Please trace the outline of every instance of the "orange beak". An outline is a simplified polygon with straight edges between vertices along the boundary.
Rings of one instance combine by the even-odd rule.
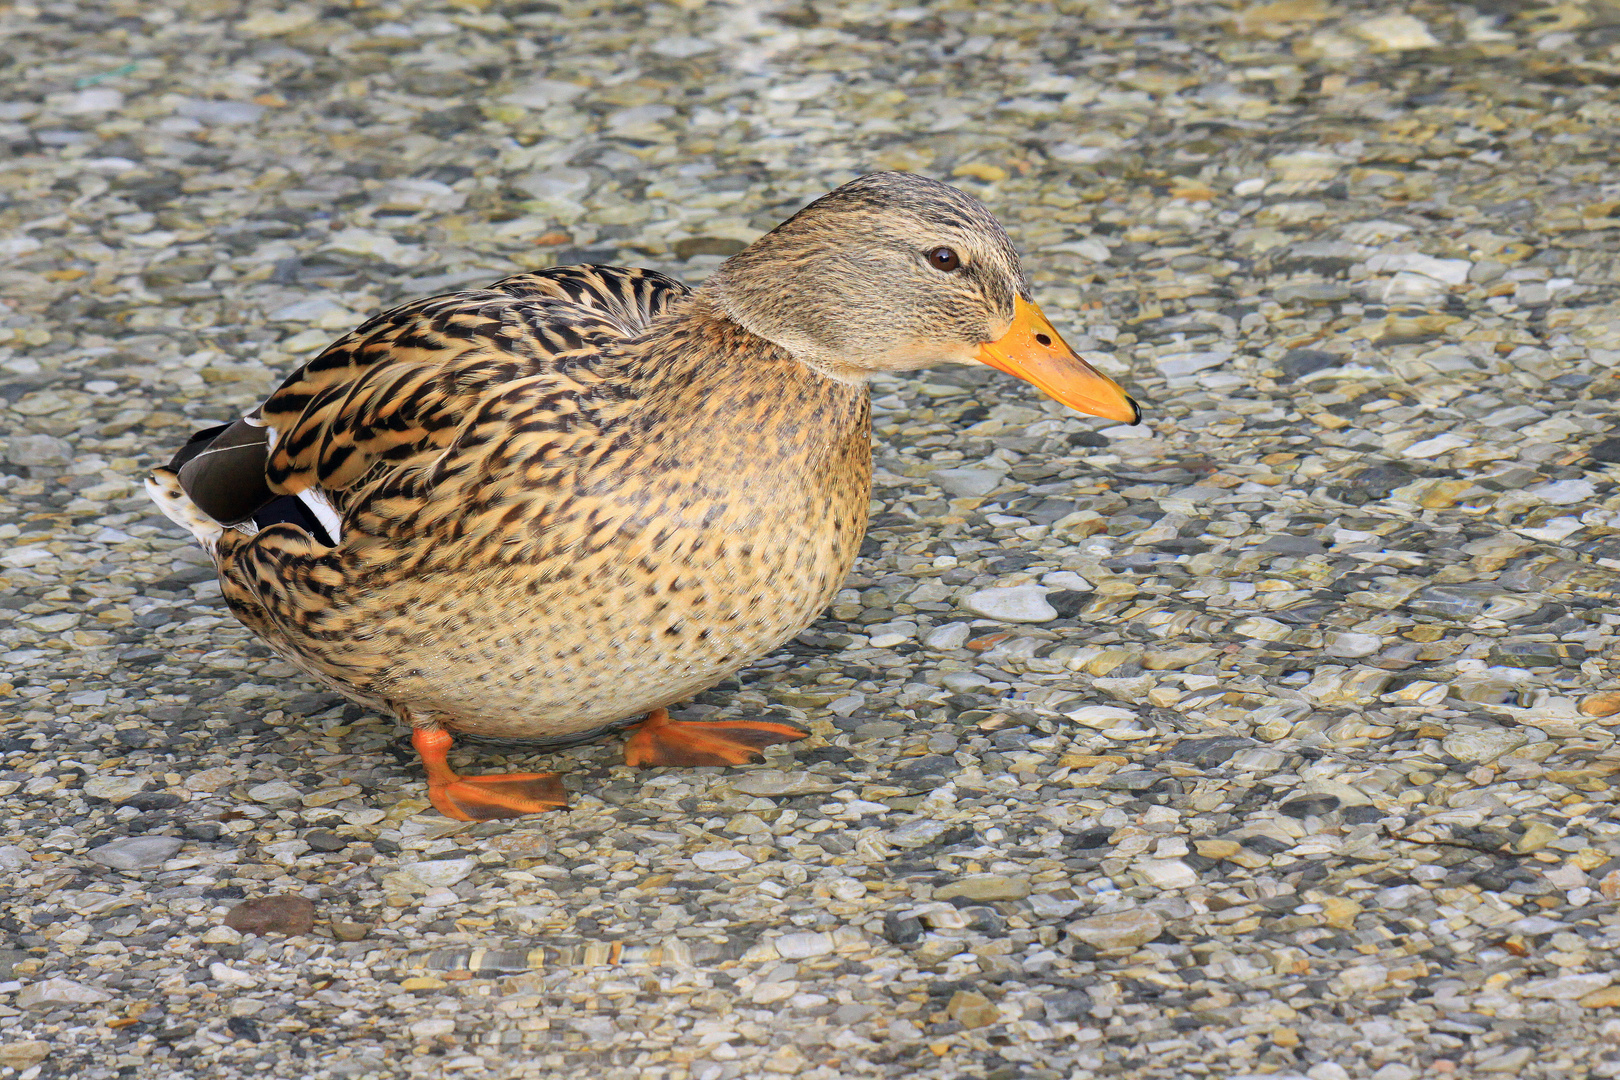
[[[1009,329],[1000,339],[980,346],[977,360],[1032,384],[1056,400],[1079,412],[1133,424],[1140,423],[1141,411],[1137,404],[1120,386],[1085,362],[1061,337],[1036,305],[1018,297],[1015,301],[1015,317]]]

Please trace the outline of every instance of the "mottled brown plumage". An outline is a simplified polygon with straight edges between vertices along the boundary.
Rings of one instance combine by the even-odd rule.
[[[865,379],[874,372],[973,359],[1033,308],[1011,244],[979,203],[946,185],[900,174],[878,174],[838,189],[733,258],[696,292],[651,271],[572,266],[509,278],[486,289],[411,303],[370,320],[290,376],[253,416],[190,447],[148,484],[159,503],[213,553],[230,609],[284,657],[351,698],[394,712],[416,726],[437,804],[455,816],[490,817],[540,808],[561,795],[548,777],[485,781],[533,790],[514,801],[470,790],[444,766],[440,730],[507,739],[563,740],[652,713],[634,753],[640,762],[709,761],[712,750],[657,752],[671,740],[734,741],[733,761],[798,733],[773,724],[730,734],[663,722],[657,710],[708,687],[800,632],[829,601],[849,570],[864,531],[870,490],[870,421]],[[256,517],[233,523],[210,507],[264,501]],[[945,274],[927,261],[942,246],[960,253],[961,269]],[[1110,399],[1106,407],[1127,420],[1135,411]]]

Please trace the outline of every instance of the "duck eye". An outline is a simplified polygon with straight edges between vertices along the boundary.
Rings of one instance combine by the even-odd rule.
[[[952,249],[948,247],[939,247],[928,253],[927,260],[932,267],[943,272],[952,272],[959,268],[961,264],[958,254]]]

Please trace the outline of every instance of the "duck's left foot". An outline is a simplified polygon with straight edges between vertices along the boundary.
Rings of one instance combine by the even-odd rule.
[[[646,719],[633,727],[625,749],[625,763],[632,766],[703,766],[757,763],[764,760],[762,748],[806,738],[809,733],[788,725],[759,721],[672,721],[666,709],[659,708],[651,712]]]
[[[557,774],[514,773],[464,777],[454,772],[447,763],[447,754],[452,741],[451,736],[442,729],[419,727],[413,731],[412,743],[422,759],[428,775],[429,797],[434,806],[448,817],[465,821],[483,821],[524,816],[566,806],[566,793]]]

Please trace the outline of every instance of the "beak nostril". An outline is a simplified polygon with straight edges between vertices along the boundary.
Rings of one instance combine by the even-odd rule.
[[[1050,347],[1053,343],[1051,337],[1044,333],[1035,334],[1035,340],[1042,346]]]

